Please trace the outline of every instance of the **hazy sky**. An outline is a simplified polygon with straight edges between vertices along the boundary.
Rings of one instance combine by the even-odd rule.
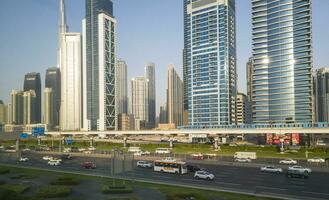
[[[167,64],[174,63],[177,70],[182,74],[183,23],[183,0],[114,0],[114,14],[118,22],[117,29],[117,37],[118,57],[126,60],[128,67],[129,86],[131,77],[144,75],[144,62],[151,61],[156,64],[157,113],[161,104],[165,102],[166,77]],[[0,98],[8,102],[11,89],[22,89],[24,74],[33,71],[42,73],[42,87],[44,87],[44,74],[48,67],[56,66],[57,53],[59,0],[1,0],[0,15]],[[237,26],[238,88],[242,92],[246,92],[245,64],[251,54],[251,0],[236,0]],[[328,23],[329,17],[329,0],[313,0],[313,28],[314,64],[316,68],[329,65],[329,27]],[[66,8],[69,30],[75,32],[81,32],[81,21],[85,13],[85,0],[66,0]]]

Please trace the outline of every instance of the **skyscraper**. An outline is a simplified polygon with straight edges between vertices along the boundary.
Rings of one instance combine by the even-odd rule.
[[[53,103],[52,107],[53,107],[52,117],[49,119],[53,120],[50,122],[54,127],[59,125],[59,115],[61,99],[61,85],[60,81],[61,81],[60,69],[56,67],[51,67],[53,68],[48,68],[46,72],[45,84],[45,88],[51,88],[52,90],[52,95],[53,99],[51,102]]]
[[[248,61],[246,65],[246,69],[247,87],[247,98],[249,103],[248,104],[249,108],[248,109],[250,113],[249,114],[250,119],[247,120],[250,120],[246,123],[251,123],[253,122],[252,113],[253,115],[252,109],[252,105],[253,83],[253,70],[254,72],[253,64],[253,60],[251,56]],[[239,123],[238,120],[237,118],[237,123]]]
[[[30,122],[33,123],[41,123],[41,84],[40,73],[37,73],[33,72],[25,75],[24,86],[24,92],[26,92],[32,90],[35,92],[36,98],[33,104],[33,109],[32,111],[35,117],[34,116],[33,121]]]
[[[83,91],[84,97],[83,104],[84,116],[83,125],[85,130],[97,130],[101,131],[108,130],[114,130],[116,127],[116,118],[117,120],[115,102],[115,76],[116,54],[116,48],[115,33],[116,21],[113,15],[113,4],[111,0],[86,0],[86,16],[83,22]]]
[[[150,128],[154,128],[155,127],[156,113],[156,92],[155,69],[155,64],[150,62],[146,62],[148,63],[145,63],[145,77],[149,80],[148,83],[148,95],[149,101],[148,106],[149,106],[148,110],[149,114],[148,119],[148,125]]]
[[[159,120],[159,124],[166,124],[168,123],[167,116],[167,105],[165,104],[161,106],[160,107]]]
[[[54,102],[53,102],[55,98],[53,97],[54,95],[52,88],[45,88],[44,91],[44,104],[43,113],[44,111],[43,119],[43,123],[47,125],[49,131],[50,130],[54,127],[54,119],[53,121],[54,113],[53,115],[55,107],[54,106]]]
[[[131,94],[132,107],[132,114],[134,115],[135,119],[138,119],[145,124],[149,121],[149,94],[149,81],[147,78],[143,77],[136,77],[131,80],[131,89],[132,95]]]
[[[14,90],[12,90],[11,95],[10,112],[10,116],[9,123],[11,124],[15,124],[19,125],[23,124],[23,93],[25,92]]]
[[[117,103],[117,114],[121,114],[123,113],[128,114],[128,107],[127,88],[127,65],[125,61],[120,59],[117,61],[116,72],[116,93]]]
[[[0,102],[0,124],[6,124],[7,122],[7,114],[8,110],[7,112],[7,107],[1,99]]]
[[[35,117],[36,117],[35,108],[34,106],[36,106],[35,101],[37,100],[35,91],[33,90],[29,90],[31,91],[25,91],[23,94],[23,113],[22,111],[23,119],[23,125],[32,124],[36,122]]]
[[[312,122],[312,41],[311,8],[311,0],[305,0],[301,1],[289,0],[280,1],[278,0],[268,1],[252,0],[252,15],[253,59],[253,79],[252,98],[254,118],[254,123],[273,123]]]
[[[184,92],[183,87],[183,83],[175,69],[174,65],[169,65],[168,67],[167,88],[167,115],[168,123],[173,124],[175,124],[175,126],[182,126],[183,124],[183,97],[184,99],[183,92]]]
[[[82,107],[81,100],[82,102],[81,87],[81,37],[80,33],[63,33],[62,36],[61,59],[61,65],[60,63],[61,71],[61,96],[60,119],[60,129],[64,131],[80,130],[82,123],[81,121],[82,111],[81,112]]]
[[[323,68],[316,70],[316,71],[314,75],[314,86],[315,106],[315,113],[316,121],[319,122],[329,122],[329,68]]]
[[[236,42],[235,19],[235,0],[184,0],[184,75],[187,74],[187,78],[183,78],[187,81],[188,89],[188,104],[189,126],[206,127],[231,124],[236,123],[235,115],[236,105]]]
[[[237,124],[250,124],[251,122],[251,116],[250,103],[248,99],[247,95],[246,95],[242,93],[238,93],[237,96],[237,110],[236,114],[237,120]]]

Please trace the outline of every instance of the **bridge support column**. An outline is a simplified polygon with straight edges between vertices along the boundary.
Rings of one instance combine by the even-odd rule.
[[[173,143],[173,139],[171,137],[169,140],[169,144],[170,148],[173,148],[174,147]]]
[[[217,150],[218,150],[219,147],[218,142],[219,138],[217,137],[215,137],[214,140],[214,149]]]
[[[124,148],[127,148],[127,139],[126,135],[123,139],[123,144]]]
[[[90,147],[94,146],[93,145],[93,137],[90,137]]]
[[[20,151],[19,150],[19,139],[17,139],[16,142],[16,152]]]

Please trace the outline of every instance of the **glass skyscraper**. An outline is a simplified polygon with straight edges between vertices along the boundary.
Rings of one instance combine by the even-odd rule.
[[[51,101],[53,105],[52,111],[51,124],[54,126],[58,126],[59,124],[59,115],[61,100],[61,84],[60,79],[61,81],[60,69],[56,67],[51,67],[53,68],[48,68],[46,72],[45,84],[45,88],[51,88],[52,90],[52,101]]]
[[[252,26],[253,48],[253,84],[252,94],[253,110],[253,121],[256,123],[279,123],[308,122],[312,122],[312,38],[311,15],[311,0],[252,0]]]
[[[235,0],[184,0],[184,71],[184,80],[188,82],[187,87],[187,92],[188,100],[184,99],[188,104],[188,118],[190,127],[212,127],[220,125],[236,124],[235,114],[236,110],[236,49]]]
[[[116,61],[115,50],[115,31],[116,21],[113,15],[113,4],[111,0],[86,0],[86,16],[83,22],[83,77],[83,97],[84,95],[83,104],[84,109],[83,118],[84,118],[83,122],[84,130],[97,130],[101,131],[108,130],[114,130],[116,126],[115,90],[115,67]]]
[[[33,72],[25,75],[24,82],[24,92],[26,92],[32,90],[34,91],[36,96],[36,100],[33,103],[33,115],[34,117],[32,118],[31,123],[41,123],[41,84],[40,73],[37,73]]]

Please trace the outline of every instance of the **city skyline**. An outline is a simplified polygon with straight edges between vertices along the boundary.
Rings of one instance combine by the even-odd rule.
[[[11,5],[19,5],[18,8],[26,6],[31,9],[40,10],[38,15],[30,13],[27,9],[24,14],[33,18],[36,22],[31,25],[34,29],[42,32],[38,32],[35,36],[43,33],[41,37],[34,38],[34,35],[30,35],[33,30],[28,30],[25,36],[16,33],[20,41],[28,36],[31,42],[27,42],[25,46],[18,46],[13,54],[11,47],[7,47],[11,43],[15,43],[14,39],[10,39],[4,40],[4,38],[16,28],[9,28],[1,33],[4,46],[0,47],[2,52],[0,67],[1,74],[7,74],[0,82],[0,98],[8,104],[11,89],[21,89],[24,74],[31,71],[41,72],[43,84],[45,70],[52,66],[56,66],[57,55],[58,31],[58,8],[59,4],[55,1],[43,2],[30,0],[28,5],[24,2],[19,4],[15,4],[15,1],[4,1],[2,8],[5,10],[0,12],[6,15],[12,9]],[[128,27],[132,23],[128,21],[133,13],[129,14],[123,12],[124,8],[129,9],[128,1],[114,1],[115,10],[114,15],[119,20],[118,33],[118,58],[122,58],[126,60],[128,65],[128,80],[135,76],[142,75],[144,62],[150,60],[156,64],[157,96],[157,105],[161,105],[165,102],[165,86],[166,78],[159,76],[166,72],[166,66],[170,63],[174,63],[177,67],[179,74],[182,76],[183,20],[183,3],[179,1],[156,2],[148,6],[155,7],[165,6],[173,11],[175,18],[179,17],[181,20],[173,19],[172,15],[169,19],[159,18],[161,23],[166,20],[165,25],[172,27],[178,27],[178,33],[170,34],[165,37],[165,41],[171,41],[166,45],[174,46],[166,49],[164,42],[160,41],[155,47],[150,47],[156,32],[164,30],[149,17],[153,13],[149,10],[144,16],[138,15],[135,17],[143,18],[152,29],[141,41],[132,41],[127,39],[129,36],[127,30],[134,31],[134,38],[139,38],[144,31],[139,29],[135,31],[134,26]],[[245,65],[251,53],[251,3],[245,1],[237,0],[237,53],[238,63],[237,67],[238,75],[238,90],[246,93],[246,83],[244,74],[245,70]],[[320,19],[329,15],[324,12],[329,6],[329,2],[321,2],[318,0],[313,0],[313,9],[314,67],[326,66],[325,57],[325,53],[319,52],[327,52],[328,46],[323,38],[329,32],[329,28],[324,27],[325,21]],[[81,20],[84,14],[84,3],[71,0],[66,2],[67,6],[67,20],[70,22],[72,31],[76,31],[81,32]],[[145,51],[139,52],[134,55],[130,52],[142,43],[141,42],[145,43]],[[8,52],[20,58],[26,56],[30,59],[21,59],[28,62],[21,63],[19,59],[9,60]],[[47,14],[47,29],[43,29],[41,17]],[[135,6],[146,6],[150,1],[146,0],[137,5],[133,2],[130,2],[131,7]],[[47,44],[49,51],[45,50],[44,40],[47,40]],[[18,24],[25,21],[18,16]],[[16,70],[4,70],[7,66]],[[156,47],[157,52],[150,51],[150,48],[154,49]],[[1,20],[2,24],[6,25],[8,22]],[[127,48],[129,41],[131,44],[131,49]],[[34,51],[26,53],[32,47]],[[11,81],[10,79],[15,80],[16,77],[19,81]],[[158,106],[155,112],[159,112]],[[151,33],[151,37],[146,37]],[[149,38],[151,41],[145,41]]]

